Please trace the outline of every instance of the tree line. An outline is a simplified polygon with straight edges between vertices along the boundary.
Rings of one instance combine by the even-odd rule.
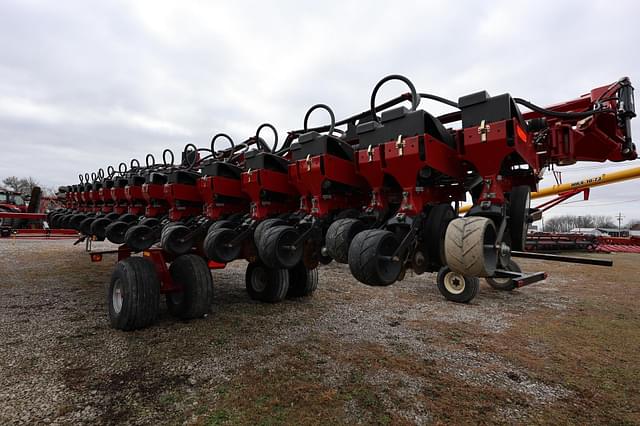
[[[548,219],[544,219],[544,226],[543,230],[547,232],[568,232],[576,228],[617,228],[618,224],[614,217],[603,215],[563,215],[561,216],[556,216]],[[622,228],[627,229],[640,223],[639,219],[634,219],[622,225]]]

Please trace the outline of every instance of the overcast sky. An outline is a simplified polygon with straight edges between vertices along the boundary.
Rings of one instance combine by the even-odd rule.
[[[414,2],[282,1],[270,6],[265,2],[223,2],[101,1],[0,1],[0,177],[30,175],[48,187],[76,182],[77,172],[91,171],[135,157],[142,159],[149,151],[157,156],[167,147],[179,152],[188,141],[205,147],[214,133],[223,131],[240,140],[254,133],[260,122],[272,122],[282,133],[300,127],[307,107],[320,101],[331,105],[339,117],[366,109],[372,87],[381,77],[394,72],[408,76],[420,90],[454,99],[483,88],[493,94],[507,92],[543,105],[569,100],[627,74],[640,87],[639,25],[640,3],[633,1],[536,1],[519,3],[512,1],[469,2],[464,6],[423,1]],[[561,205],[552,213],[605,214],[640,218],[640,180],[592,190],[591,201]],[[564,182],[632,165],[583,163],[564,169]],[[381,100],[406,90],[394,82],[380,92]],[[436,115],[448,111],[441,104],[425,103],[421,106]],[[634,120],[635,135],[640,138],[640,119]],[[320,125],[325,120],[320,112],[311,120]],[[554,183],[546,178],[542,186]]]

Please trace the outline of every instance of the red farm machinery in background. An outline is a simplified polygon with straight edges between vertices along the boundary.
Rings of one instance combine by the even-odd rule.
[[[181,318],[195,318],[210,312],[212,277],[208,271],[240,259],[248,261],[245,283],[250,298],[265,302],[312,295],[318,283],[317,267],[332,261],[348,264],[353,277],[370,286],[386,286],[402,279],[409,270],[416,274],[436,272],[438,289],[447,300],[466,303],[476,297],[481,277],[497,290],[511,290],[545,279],[545,272],[522,272],[514,257],[549,259],[550,255],[526,252],[527,227],[541,212],[529,205],[545,169],[585,161],[626,161],[638,158],[629,123],[635,115],[632,85],[626,77],[573,100],[544,108],[505,93],[494,97],[483,91],[464,96],[455,101],[417,91],[411,81],[400,75],[390,75],[375,85],[367,110],[338,121],[328,105],[316,104],[305,114],[302,129],[290,131],[280,147],[275,127],[261,124],[255,135],[236,145],[227,134],[217,134],[206,149],[187,144],[178,165],[166,150],[160,165],[148,154],[144,167],[136,160],[80,177],[80,183],[67,186],[66,208],[49,213],[49,222],[77,229],[87,238],[120,244],[117,264],[109,288],[109,313],[113,327],[126,330],[146,327],[155,321],[160,293],[165,293],[170,312]],[[410,91],[378,105],[378,89],[391,80],[403,81]],[[456,111],[437,117],[418,107],[423,99],[444,103]],[[331,117],[327,126],[308,127],[309,115],[321,108]],[[611,261],[560,256],[553,260],[611,266]],[[260,135],[264,128],[275,133],[272,147]],[[229,146],[221,149],[215,147],[216,140],[226,140]],[[469,197],[473,204],[466,210],[459,206]],[[92,252],[92,259],[99,260],[105,252]],[[409,101],[409,108],[398,105]]]

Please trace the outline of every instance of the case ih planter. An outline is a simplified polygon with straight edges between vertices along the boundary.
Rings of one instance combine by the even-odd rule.
[[[480,276],[498,290],[510,290],[545,279],[545,272],[523,273],[512,258],[543,256],[524,252],[528,224],[540,213],[530,207],[531,192],[536,191],[544,169],[584,161],[628,161],[638,157],[632,140],[630,120],[635,117],[633,89],[628,78],[595,89],[576,99],[546,108],[506,94],[491,96],[483,91],[461,97],[457,102],[417,91],[407,78],[393,74],[378,82],[371,95],[368,110],[336,122],[333,110],[318,103],[305,114],[303,130],[291,131],[279,149],[277,131],[269,124],[260,125],[255,136],[236,146],[228,135],[216,134],[209,149],[186,145],[180,166],[173,165],[173,155],[165,151],[160,166],[148,155],[145,168],[135,161],[119,167],[80,177],[80,184],[68,186],[67,209],[51,214],[51,220],[70,225],[94,239],[106,238],[120,244],[119,261],[111,281],[109,301],[113,327],[129,330],[150,325],[157,314],[159,293],[166,293],[170,312],[189,318],[206,314],[212,297],[210,269],[241,258],[249,261],[245,282],[251,298],[268,302],[312,294],[317,285],[317,265],[333,260],[348,264],[353,276],[367,285],[389,285],[402,278],[409,268],[415,273],[436,272],[438,288],[449,301],[468,302],[477,295]],[[409,92],[379,105],[375,99],[382,84],[397,79],[409,86]],[[419,107],[422,98],[445,103],[457,111],[437,117]],[[327,111],[330,117],[329,125],[308,129],[308,118],[317,108]],[[561,256],[552,260],[608,265],[612,262]],[[268,127],[275,135],[274,147],[269,148],[259,134]],[[217,139],[226,139],[231,147],[217,151],[214,146]],[[461,217],[460,203],[470,197],[472,204]],[[411,105],[409,109],[397,106],[407,100]],[[129,257],[142,250],[144,257]],[[521,113],[520,104],[531,112]],[[103,257],[94,251],[94,260]]]

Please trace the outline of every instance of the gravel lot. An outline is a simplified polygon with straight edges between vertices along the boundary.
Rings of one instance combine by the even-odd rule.
[[[640,255],[614,255],[615,268],[520,262],[524,270],[548,270],[548,281],[509,293],[495,292],[483,283],[479,295],[470,306],[446,302],[437,291],[434,275],[409,276],[389,288],[369,288],[350,278],[348,267],[334,264],[321,268],[319,288],[313,298],[268,305],[250,301],[244,289],[244,261],[213,272],[216,296],[212,315],[205,319],[178,323],[162,307],[159,324],[149,329],[127,333],[109,329],[104,290],[113,266],[112,257],[93,265],[81,247],[66,241],[0,241],[0,424],[248,424],[321,423],[358,424],[497,423],[640,423],[640,361],[638,357],[640,316],[635,302],[640,294]]]

